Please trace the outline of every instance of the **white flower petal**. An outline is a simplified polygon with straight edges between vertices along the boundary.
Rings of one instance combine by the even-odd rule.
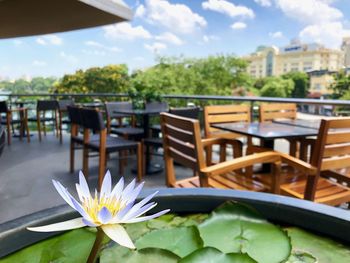
[[[110,171],[108,170],[105,175],[102,184],[100,194],[100,198],[102,197],[106,197],[110,195],[111,191],[111,185],[112,183]]]
[[[112,215],[109,210],[105,207],[103,207],[98,213],[98,219],[102,224],[106,224],[107,223],[112,219]]]
[[[157,205],[155,202],[153,202],[146,205],[139,209],[132,212],[130,211],[121,219],[123,220],[128,220],[140,216],[153,208]]]
[[[36,227],[28,227],[27,229],[31,231],[42,232],[65,231],[63,230],[66,230],[75,229],[83,227],[87,226],[86,225],[83,221],[82,218],[76,218],[74,219],[58,223],[48,225],[44,226]]]
[[[130,210],[129,213],[135,213],[133,212],[137,211],[149,201],[159,192],[157,191],[155,192],[154,193],[149,195],[142,200],[138,203],[133,206]],[[119,218],[121,218],[120,216]]]
[[[113,189],[110,196],[113,197],[113,196],[118,200],[120,198],[124,185],[124,179],[122,176],[120,179]]]
[[[94,224],[94,223],[89,221],[84,218],[82,220],[86,226],[92,227],[96,227],[100,225]]]
[[[76,184],[76,188],[79,198],[80,201],[83,202],[84,202],[84,196],[83,196],[81,188],[79,184]]]
[[[144,185],[144,182],[143,182],[140,184],[131,192],[130,193],[127,198],[128,203],[134,202],[137,197],[141,191]]]
[[[122,193],[122,198],[123,200],[127,200],[130,193],[131,193],[135,186],[136,180],[137,179],[133,179],[131,183],[125,187],[125,188]]]
[[[141,217],[135,218],[128,220],[124,221],[120,221],[120,223],[135,223],[149,220],[160,216],[170,211],[170,209],[165,209],[167,210],[164,210],[155,214],[148,216]]]
[[[115,224],[111,225],[102,225],[101,227],[102,229],[105,233],[108,236],[114,241],[122,246],[123,246],[127,247],[131,249],[135,249],[135,247],[133,243],[128,234],[124,228],[124,227],[118,224]]]
[[[79,173],[79,184],[82,191],[82,195],[86,198],[91,198],[90,190],[84,175],[81,170]]]
[[[64,189],[64,187],[60,182],[53,180],[52,179],[53,184],[57,191],[66,202],[74,209],[75,209],[75,208],[70,198],[69,193],[65,187]]]

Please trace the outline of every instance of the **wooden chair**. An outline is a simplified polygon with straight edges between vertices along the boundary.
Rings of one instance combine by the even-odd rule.
[[[58,103],[58,127],[60,143],[64,142],[63,141],[63,124],[70,124],[69,118],[67,118],[67,108],[68,106],[72,106],[74,105],[74,101],[71,99],[66,99],[64,100],[59,100]]]
[[[293,167],[300,170],[302,175],[297,177],[291,182],[281,183],[280,189],[282,194],[308,200],[331,205],[338,205],[350,201],[350,188],[344,185],[350,186],[350,178],[340,173],[343,170],[350,168],[350,118],[338,119],[322,120],[314,150],[311,157],[311,163],[309,164],[298,159],[282,154],[282,162],[286,162]],[[304,173],[307,176],[302,176]]]
[[[290,103],[275,103],[267,104],[265,103],[260,105],[259,110],[259,122],[270,122],[276,119],[290,119],[295,120],[297,116],[297,108],[296,104]],[[299,141],[295,139],[288,139],[288,141],[290,145],[289,154],[296,157],[297,156],[298,146]]]
[[[37,123],[37,127],[39,140],[41,143],[42,137],[41,132],[43,127],[44,136],[45,135],[46,137],[46,123],[48,122],[52,122],[53,126],[54,134],[56,130],[56,137],[59,137],[58,126],[58,115],[57,117],[58,109],[58,102],[55,100],[38,100],[36,110],[36,117],[34,117],[28,118],[28,121],[35,122]],[[46,112],[50,112],[52,114],[49,116],[47,116]]]
[[[212,124],[221,123],[229,123],[236,122],[249,123],[251,120],[251,113],[249,105],[215,105],[213,106],[208,106],[204,107],[204,129],[206,138],[220,138],[233,139],[244,138],[243,135],[224,131],[211,127]],[[212,151],[211,147],[207,147],[207,159],[208,165],[212,160]],[[247,140],[248,146],[252,145],[251,137],[248,137]]]
[[[98,152],[99,158],[99,174],[98,185],[100,190],[105,173],[107,158],[107,154],[114,152],[128,151],[132,150],[137,153],[137,176],[139,181],[143,180],[142,179],[142,154],[141,143],[136,142],[127,140],[117,137],[113,137],[107,134],[107,129],[104,123],[102,113],[95,109],[81,108],[80,111],[84,132],[83,160],[83,171],[85,176],[88,177],[88,165],[89,151]],[[99,140],[91,140],[90,137],[91,130],[95,132],[99,135]],[[122,162],[119,163],[122,165]]]
[[[278,153],[274,152],[267,152],[259,153],[248,156],[236,158],[233,160],[225,161],[226,145],[231,143],[236,153],[240,151],[242,145],[241,141],[222,138],[216,138],[202,139],[200,129],[199,121],[187,118],[177,116],[167,113],[161,113],[161,121],[166,172],[166,182],[168,187],[207,187],[242,190],[247,190],[278,193],[280,169],[280,157]],[[257,181],[252,177],[248,177],[238,171],[257,163],[271,163],[273,167],[272,171],[274,179],[271,186],[267,187],[263,184]],[[204,155],[204,151],[206,147],[211,147],[215,144],[220,145],[220,163],[213,165],[207,165]],[[177,181],[175,176],[174,161],[178,162],[184,166],[195,170],[198,175],[187,179]]]
[[[25,129],[26,131],[27,141],[30,142],[30,135],[28,125],[28,113],[27,108],[22,108],[10,109],[7,105],[6,101],[0,101],[0,123],[4,125],[6,125],[7,131],[7,139],[8,145],[10,145],[12,136],[11,129],[14,125],[20,125],[20,130],[19,135],[21,141],[24,134]],[[16,112],[18,114],[18,118],[16,119],[13,118],[13,114]],[[4,119],[3,119],[1,115],[3,113],[5,114]]]

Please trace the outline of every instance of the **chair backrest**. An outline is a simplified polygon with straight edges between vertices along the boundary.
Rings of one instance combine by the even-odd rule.
[[[132,110],[133,107],[131,102],[106,102],[105,105],[107,117],[114,118],[125,116],[122,114],[114,113],[114,111],[121,110]]]
[[[58,103],[56,100],[38,100],[37,103],[37,111],[44,111],[57,110],[59,108]]]
[[[203,148],[201,140],[200,125],[198,120],[178,116],[168,113],[161,113],[161,124],[163,136],[163,142],[165,162],[167,166],[171,162],[175,161],[187,167],[197,171],[206,166],[203,152]],[[169,185],[176,181],[174,173],[169,173],[169,167],[167,167],[167,180]]]
[[[199,115],[200,109],[199,107],[189,107],[185,108],[171,108],[169,109],[169,113],[179,116],[187,118],[196,119],[198,120],[199,119]]]
[[[6,113],[8,111],[7,102],[5,101],[0,101],[0,113]]]
[[[219,132],[219,130],[210,126],[213,124],[224,123],[241,122],[246,123],[251,121],[251,116],[250,107],[247,105],[216,105],[214,106],[206,106],[204,109],[204,115],[205,133],[206,137],[211,137],[215,132]]]
[[[106,128],[104,122],[103,117],[101,112],[95,109],[87,108],[81,108],[80,110],[82,121],[82,126],[87,129],[90,129],[94,131],[101,131],[105,129]]]
[[[275,119],[296,119],[297,109],[297,108],[296,104],[292,103],[274,103],[268,104],[264,103],[266,104],[261,104],[259,108],[259,120],[260,122],[264,122],[271,121]]]
[[[59,100],[58,103],[58,109],[61,110],[67,110],[68,105],[69,106],[73,106],[74,104],[74,100],[70,99],[65,99],[67,100]]]
[[[148,102],[147,104],[146,102],[145,109],[148,110],[156,110],[160,112],[167,112],[169,108],[168,103],[166,102]]]
[[[76,106],[67,106],[68,116],[70,120],[71,124],[75,124],[81,126],[83,125],[81,114],[81,108]]]

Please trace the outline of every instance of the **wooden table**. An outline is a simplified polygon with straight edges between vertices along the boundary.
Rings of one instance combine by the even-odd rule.
[[[316,136],[318,133],[318,129],[296,126],[272,122],[270,123],[233,123],[213,124],[212,127],[231,132],[246,135],[251,137],[255,137],[261,139],[261,146],[265,148],[274,149],[274,139],[282,139],[303,138],[311,136]],[[268,171],[268,166],[264,165],[263,171]]]
[[[158,115],[161,113],[159,112],[164,112],[164,109],[160,110],[161,109],[138,109],[126,110],[121,109],[119,110],[115,110],[112,112],[119,114],[131,115],[138,116],[142,116],[143,122],[144,138],[149,138],[150,136],[150,131],[149,133],[150,128],[149,123],[150,125],[150,116],[154,115]],[[146,155],[145,164],[146,174],[154,174],[163,171],[163,167],[159,164],[152,164],[150,158],[150,154],[149,147],[146,147]]]

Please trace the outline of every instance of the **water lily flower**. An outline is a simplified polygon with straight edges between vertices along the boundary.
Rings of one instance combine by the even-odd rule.
[[[141,183],[137,187],[134,180],[124,188],[124,181],[123,176],[112,190],[112,183],[110,171],[107,171],[102,184],[100,194],[96,189],[93,197],[90,193],[89,187],[82,172],[79,173],[79,184],[75,184],[81,204],[76,200],[60,182],[53,180],[53,184],[58,192],[65,201],[82,216],[71,220],[39,227],[29,227],[28,230],[40,232],[47,232],[68,230],[75,229],[87,226],[92,227],[100,227],[106,235],[119,244],[134,250],[135,246],[124,228],[121,224],[135,223],[152,219],[167,213],[169,209],[161,211],[155,214],[146,216],[142,216],[158,204],[154,202],[148,203],[158,192],[149,195],[135,205],[135,201],[145,183]]]

